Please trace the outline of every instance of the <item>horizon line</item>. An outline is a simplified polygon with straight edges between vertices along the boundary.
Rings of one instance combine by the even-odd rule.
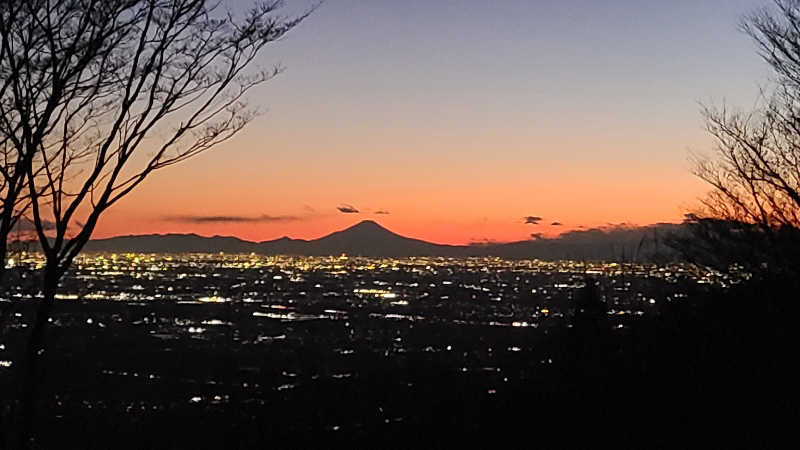
[[[301,238],[295,238],[285,235],[279,237],[259,240],[246,239],[236,235],[208,234],[202,234],[194,231],[180,232],[129,234],[122,234],[105,237],[91,238],[90,241],[96,241],[132,237],[155,236],[195,236],[203,238],[231,238],[250,243],[262,243],[285,239],[309,242],[324,238],[338,232],[345,231],[365,223],[373,223],[389,232],[404,238],[417,240],[432,244],[446,246],[465,246],[498,245],[539,240],[556,240],[562,238],[565,234],[595,231],[608,232],[625,229],[639,229],[667,225],[680,225],[682,222],[657,222],[643,225],[628,223],[610,224],[588,227],[578,227],[565,230],[552,237],[543,237],[536,239],[504,240],[476,240],[462,244],[434,242],[421,238],[403,235],[393,231],[373,219],[364,219],[343,228],[333,230],[316,237],[307,239]]]

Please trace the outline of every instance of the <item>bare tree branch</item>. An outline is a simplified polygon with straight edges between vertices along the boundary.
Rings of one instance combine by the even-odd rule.
[[[756,42],[759,53],[772,69],[775,77],[772,92],[764,94],[755,108],[747,113],[731,111],[725,107],[703,109],[707,131],[717,141],[712,155],[695,159],[695,174],[710,185],[712,190],[702,201],[702,208],[690,217],[700,240],[724,237],[725,245],[751,245],[746,258],[739,258],[738,263],[747,263],[755,270],[788,268],[800,262],[789,248],[797,248],[800,225],[800,0],[774,0],[774,7],[762,9],[744,18],[740,27]],[[716,251],[724,253],[719,245]]]
[[[11,227],[28,210],[46,259],[43,275],[43,298],[31,334],[28,371],[33,370],[59,281],[89,239],[103,213],[138,186],[152,172],[189,159],[235,136],[258,114],[245,99],[250,90],[277,75],[281,69],[250,70],[261,51],[300,24],[311,11],[294,18],[281,15],[282,0],[255,0],[249,10],[237,16],[218,3],[205,0],[11,0],[0,2],[0,191],[0,241],[4,247]]]

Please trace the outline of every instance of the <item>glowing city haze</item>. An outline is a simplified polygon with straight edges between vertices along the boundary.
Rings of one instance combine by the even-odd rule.
[[[706,188],[690,174],[689,152],[710,150],[711,141],[704,133],[698,102],[751,106],[769,75],[748,38],[736,28],[741,16],[765,3],[758,0],[608,0],[433,0],[329,0],[290,36],[263,54],[261,65],[283,64],[287,71],[258,89],[251,100],[266,112],[235,139],[188,162],[155,175],[103,218],[95,236],[168,232],[231,235],[258,241],[280,237],[315,238],[365,219],[375,220],[398,233],[443,243],[522,240],[537,232],[552,236],[566,230],[622,222],[641,224],[680,220]],[[290,2],[287,12],[304,9],[312,3]],[[527,216],[542,217],[538,225],[524,223]]]

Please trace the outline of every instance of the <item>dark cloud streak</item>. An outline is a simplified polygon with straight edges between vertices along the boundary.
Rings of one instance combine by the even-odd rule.
[[[523,218],[525,224],[527,224],[538,225],[540,221],[543,221],[542,217],[534,216],[527,216]]]
[[[342,204],[336,208],[342,213],[349,214],[356,214],[360,212],[358,209],[351,205],[347,204]]]
[[[254,217],[244,216],[229,216],[225,215],[213,216],[200,216],[183,215],[179,216],[168,216],[163,219],[170,222],[193,223],[197,224],[210,223],[259,223],[282,222],[298,221],[303,219],[296,216],[281,216],[263,215]]]
[[[30,219],[26,217],[21,217],[14,226],[13,230],[16,232],[26,232],[35,231],[36,229],[34,222]],[[53,230],[55,229],[55,223],[49,220],[43,219],[42,222],[43,229],[46,231]]]

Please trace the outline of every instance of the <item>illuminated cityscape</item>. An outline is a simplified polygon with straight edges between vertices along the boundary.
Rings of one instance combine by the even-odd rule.
[[[53,339],[47,354],[48,365],[68,375],[48,379],[47,408],[53,412],[55,429],[76,427],[74,420],[112,420],[116,424],[159,423],[160,417],[170,417],[170,429],[203,427],[207,433],[192,431],[197,442],[222,436],[213,423],[246,424],[284,441],[307,435],[309,445],[338,437],[347,440],[364,433],[394,436],[434,423],[439,410],[501,408],[513,398],[560,389],[562,377],[580,355],[584,340],[625,348],[637,341],[636,322],[656,319],[670,308],[690,304],[692,298],[737,283],[731,276],[689,264],[632,264],[568,261],[506,260],[495,258],[390,258],[266,256],[254,254],[97,254],[80,255],[61,285],[57,311],[50,320]],[[10,387],[12,371],[32,318],[31,299],[41,295],[32,276],[43,263],[39,254],[18,254],[12,266],[24,276],[9,296],[19,308],[9,318],[9,331],[0,345],[0,384]],[[610,368],[630,363],[631,350],[602,352]],[[254,437],[247,442],[260,446],[264,441]],[[357,403],[340,401],[345,398],[361,398]],[[232,410],[242,417],[231,421]]]
[[[526,260],[427,258],[380,259],[375,258],[262,256],[254,254],[167,254],[84,254],[76,260],[58,295],[59,313],[51,320],[54,328],[81,329],[80,335],[121,336],[158,342],[166,348],[187,344],[203,346],[234,345],[240,349],[259,348],[268,351],[278,343],[326,340],[328,349],[346,367],[358,347],[369,346],[369,351],[388,354],[450,352],[454,344],[441,337],[423,342],[414,330],[432,327],[483,330],[494,328],[528,328],[507,336],[509,343],[501,348],[471,346],[455,368],[461,371],[480,370],[501,352],[530,352],[530,342],[554,328],[571,326],[570,319],[580,306],[578,300],[590,288],[606,307],[609,328],[622,332],[628,322],[655,312],[661,304],[682,301],[688,290],[730,283],[728,276],[687,264],[668,265]],[[28,253],[9,263],[19,269],[40,267],[43,263],[40,255]],[[33,298],[40,294],[22,282],[10,294],[16,300]],[[136,368],[123,365],[103,369],[103,374],[137,376]],[[12,344],[0,346],[1,369],[13,365]],[[30,318],[22,311],[12,317],[12,328],[25,329]],[[261,389],[285,390],[297,385],[295,380],[268,386],[251,383]],[[194,403],[214,401],[215,396],[190,395]],[[323,333],[308,331],[323,328]]]
[[[494,305],[482,313],[516,306],[514,318],[542,320],[542,305],[561,312],[547,317],[559,317],[569,309],[569,301],[591,280],[598,285],[601,300],[612,308],[634,308],[639,314],[655,303],[675,300],[685,296],[678,287],[690,283],[725,286],[737,282],[728,275],[689,264],[677,263],[671,265],[566,261],[506,260],[495,258],[389,258],[265,256],[253,254],[126,254],[81,254],[64,283],[63,293],[56,295],[59,300],[143,302],[166,301],[181,304],[223,303],[252,304],[264,309],[274,305],[302,309],[324,303],[348,309],[381,308],[399,311],[448,302],[459,302],[478,308]],[[40,269],[44,262],[38,253],[23,253],[18,259],[9,261],[9,268]],[[31,298],[38,294],[21,283],[10,295],[16,298]]]

